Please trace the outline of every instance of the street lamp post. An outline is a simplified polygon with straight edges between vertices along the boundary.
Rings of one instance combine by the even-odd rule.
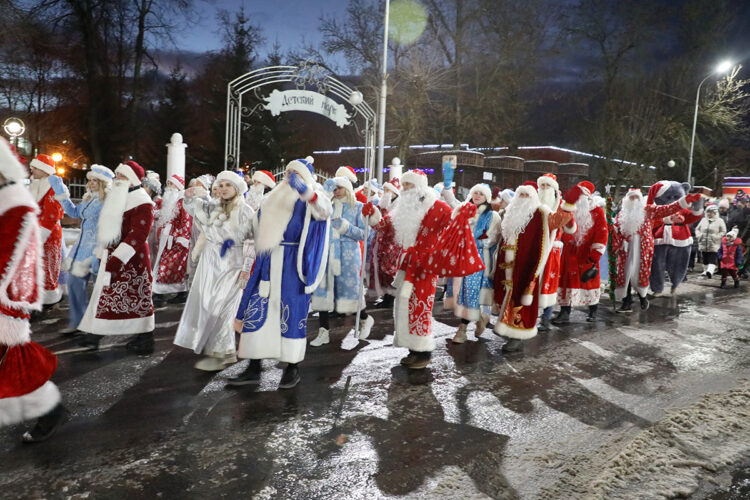
[[[720,74],[726,72],[732,67],[732,63],[729,61],[724,61],[717,66],[715,70],[707,75],[699,84],[697,90],[692,130],[691,139],[689,158],[687,182],[692,185],[692,170],[694,146],[697,123],[700,93],[701,88],[704,82],[715,74]]]
[[[385,4],[384,25],[383,54],[383,59],[381,77],[381,87],[379,104],[378,109],[379,114],[378,121],[378,145],[377,168],[377,175],[378,183],[382,185],[383,181],[384,153],[385,124],[386,114],[387,73],[388,34],[389,24],[389,18],[390,0],[386,0]]]
[[[11,142],[14,146],[18,146],[17,142],[18,142],[17,138],[22,135],[25,131],[25,124],[20,118],[10,117],[4,121],[3,126],[4,131],[10,136]]]

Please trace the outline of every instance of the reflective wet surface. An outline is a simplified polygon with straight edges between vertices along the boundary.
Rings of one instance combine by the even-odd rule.
[[[718,280],[704,281],[692,276],[676,298],[655,298],[647,313],[615,314],[605,300],[596,323],[586,323],[584,310],[572,312],[570,325],[541,334],[527,342],[522,353],[502,354],[502,340],[488,329],[478,340],[469,325],[469,341],[458,346],[449,342],[460,322],[437,306],[434,325],[438,346],[429,368],[417,372],[398,365],[406,350],[391,347],[393,325],[389,310],[371,310],[377,321],[369,340],[353,339],[353,317],[333,319],[330,344],[308,350],[302,366],[302,382],[293,390],[277,391],[283,365],[265,360],[260,387],[226,388],[225,379],[245,369],[246,361],[215,374],[193,369],[198,356],[171,344],[181,310],[173,305],[157,312],[156,351],[150,356],[134,356],[121,347],[128,337],[109,337],[97,353],[76,350],[76,340],[62,337],[67,310],[58,308],[33,325],[34,339],[60,354],[55,380],[73,417],[51,441],[33,446],[19,444],[23,425],[0,430],[0,490],[4,498],[54,497],[91,498],[161,497],[168,498],[308,498],[561,498],[561,477],[575,475],[606,460],[602,450],[613,450],[664,417],[667,409],[694,406],[704,394],[725,392],[750,377],[749,299],[746,288],[719,290]],[[736,480],[701,496],[730,494],[730,488],[747,488],[748,476],[735,466]],[[315,337],[317,319],[309,322],[309,338]]]

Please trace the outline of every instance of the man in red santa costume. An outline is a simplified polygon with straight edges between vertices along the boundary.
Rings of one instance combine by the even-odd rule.
[[[600,284],[599,261],[606,248],[608,237],[608,230],[605,213],[601,206],[597,206],[592,197],[595,189],[591,182],[585,181],[578,184],[583,193],[576,203],[574,219],[564,226],[563,243],[563,250],[561,258],[561,273],[557,301],[561,308],[559,314],[551,322],[556,325],[568,323],[572,306],[588,306],[587,322],[593,322],[596,318],[596,313],[600,297]]]
[[[523,185],[517,188],[514,196],[507,208],[501,223],[502,238],[495,275],[495,301],[499,306],[499,320],[495,326],[495,332],[508,339],[502,350],[508,353],[522,349],[522,341],[534,337],[537,332],[537,321],[540,295],[537,289],[552,245],[551,234],[571,220],[576,202],[583,191],[577,185],[566,194],[564,203],[554,211],[540,201],[539,196],[532,181],[531,185]]]
[[[394,346],[409,348],[409,354],[401,360],[401,364],[412,369],[423,369],[429,364],[432,352],[436,346],[431,326],[433,304],[438,274],[431,269],[436,248],[451,226],[452,210],[446,203],[439,199],[436,191],[429,187],[426,174],[420,170],[410,170],[403,174],[400,179],[402,188],[398,206],[383,218],[378,208],[369,203],[363,209],[363,216],[371,216],[369,222],[378,231],[387,231],[387,226],[392,225],[397,243],[402,249],[394,285],[397,295],[394,305],[394,321],[395,327]],[[473,245],[473,255],[448,255],[456,267],[439,269],[439,274],[445,276],[464,276],[461,272],[462,259],[480,261],[473,238],[470,238]],[[464,233],[471,237],[467,214],[463,214]]]
[[[46,349],[30,340],[29,311],[41,309],[44,290],[45,272],[42,262],[42,233],[36,214],[38,207],[30,194],[23,185],[25,171],[5,139],[0,138],[0,427],[12,425],[28,420],[39,418],[33,429],[23,435],[23,442],[39,442],[51,437],[69,414],[62,404],[59,390],[50,379],[56,368],[57,358]]]
[[[398,259],[402,250],[396,241],[393,226],[389,224],[384,230],[376,231],[370,246],[366,264],[368,268],[368,282],[369,294],[375,298],[382,297],[379,308],[389,308],[393,306],[396,293],[393,283],[398,269]],[[397,177],[384,183],[384,193],[378,204],[382,217],[395,210],[399,203],[400,181]]]
[[[143,168],[135,161],[129,161],[116,167],[114,184],[102,207],[98,225],[98,243],[101,255],[100,271],[97,276],[89,305],[79,327],[81,331],[89,333],[80,345],[97,349],[102,335],[139,334],[125,346],[138,353],[147,353],[153,350],[154,313],[152,299],[152,288],[151,263],[148,249],[147,240],[154,219],[153,202],[141,185],[144,174]]]
[[[563,247],[562,238],[562,228],[550,229],[549,240],[550,244],[549,253],[546,259],[539,294],[539,307],[543,310],[537,331],[550,331],[553,308],[556,303],[560,276],[560,261]],[[553,212],[559,208],[562,202],[562,198],[556,176],[551,173],[547,173],[537,179],[538,192],[541,204],[547,207]]]
[[[245,200],[248,205],[256,211],[260,208],[261,203],[265,195],[273,189],[276,185],[276,178],[271,172],[264,170],[256,170],[251,177],[251,183],[249,189],[246,194]]]
[[[157,252],[153,264],[154,282],[153,287],[154,303],[165,303],[164,295],[173,293],[177,294],[168,303],[184,303],[187,297],[187,264],[190,248],[190,239],[192,228],[192,218],[183,207],[184,187],[184,177],[174,174],[167,181],[163,195],[160,209],[156,212],[154,223],[157,229]]]
[[[49,182],[48,177],[56,173],[55,163],[49,155],[40,154],[30,162],[31,176],[30,191],[40,210],[38,217],[40,226],[43,245],[44,287],[42,301],[43,305],[51,305],[61,301],[63,291],[58,282],[62,258],[62,229],[60,223],[64,215],[64,211]]]
[[[630,189],[622,202],[622,207],[613,224],[613,237],[612,248],[616,255],[617,265],[615,296],[616,300],[623,300],[618,312],[632,312],[632,287],[639,297],[641,309],[645,311],[649,306],[647,296],[655,243],[653,231],[654,224],[676,213],[701,199],[701,195],[696,193],[686,195],[677,201],[667,205],[646,204],[640,189]]]

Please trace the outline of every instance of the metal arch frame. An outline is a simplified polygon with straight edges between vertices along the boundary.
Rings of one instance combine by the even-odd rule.
[[[359,134],[365,136],[364,165],[367,171],[365,178],[372,178],[374,174],[375,120],[375,112],[364,100],[355,106],[348,101],[355,90],[332,76],[325,68],[311,61],[305,61],[299,66],[270,66],[251,71],[229,82],[227,86],[227,102],[224,169],[227,170],[235,168],[239,165],[242,122],[242,116],[250,114],[250,110],[243,108],[242,99],[245,94],[265,86],[282,83],[293,83],[299,90],[313,85],[321,95],[329,94],[337,97],[354,110],[349,122],[356,127]],[[359,117],[365,120],[364,133],[360,130],[355,120]]]

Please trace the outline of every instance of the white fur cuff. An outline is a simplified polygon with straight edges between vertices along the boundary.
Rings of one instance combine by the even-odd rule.
[[[136,252],[134,248],[126,243],[122,241],[112,253],[112,257],[117,257],[124,265],[134,256]]]
[[[190,244],[189,240],[183,237],[178,237],[176,240],[176,242],[185,248],[188,249]]]
[[[524,294],[521,298],[521,304],[524,306],[529,306],[531,305],[533,300],[533,296],[532,295]]]
[[[341,225],[338,230],[339,234],[343,234],[347,232],[350,226],[349,222],[347,220],[343,219],[341,221]]]
[[[574,234],[577,230],[577,225],[574,220],[572,224],[573,225],[567,225],[563,226],[563,231],[568,234]]]
[[[48,229],[44,227],[40,227],[41,233],[41,239],[44,244],[51,234],[51,230]]]
[[[366,218],[368,219],[367,223],[372,227],[376,226],[382,219],[382,215],[380,211],[376,206],[375,208],[375,212],[371,215]]]
[[[414,288],[414,284],[413,283],[405,280],[399,292],[400,297],[404,299],[409,299],[411,296]]]
[[[27,319],[14,318],[0,314],[0,343],[8,346],[21,345],[30,341],[30,332],[29,323]]]
[[[70,193],[66,191],[65,193],[62,193],[54,196],[54,197],[57,201],[61,201],[70,198],[69,194]]]

